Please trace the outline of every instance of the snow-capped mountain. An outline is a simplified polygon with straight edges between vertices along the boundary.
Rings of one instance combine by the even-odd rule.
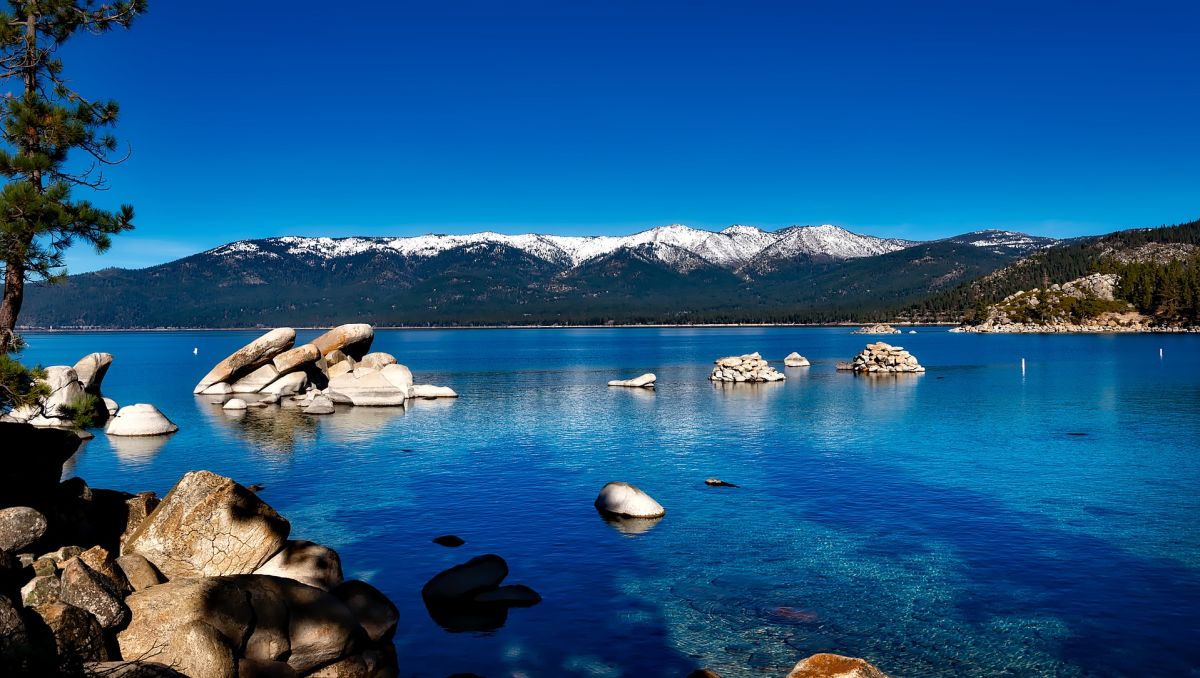
[[[845,260],[878,255],[906,248],[916,242],[857,234],[833,225],[795,226],[772,232],[751,226],[735,225],[717,232],[671,224],[624,236],[565,236],[534,234],[511,235],[489,232],[461,235],[425,235],[409,237],[349,237],[341,238],[288,236],[257,241],[239,241],[210,250],[205,254],[242,258],[279,256],[280,245],[286,254],[331,259],[351,257],[369,253],[393,254],[405,257],[432,257],[448,251],[487,245],[500,245],[518,250],[544,261],[570,268],[624,250],[638,250],[674,267],[694,268],[705,263],[729,270],[738,270],[753,262],[771,269],[770,261],[809,257],[830,260]]]
[[[1061,241],[1052,238],[1037,236],[1011,231],[988,229],[968,233],[946,239],[949,242],[963,243],[998,253],[1024,255],[1053,246]]]

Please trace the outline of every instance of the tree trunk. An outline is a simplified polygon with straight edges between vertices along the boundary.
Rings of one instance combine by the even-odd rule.
[[[0,302],[0,355],[9,353],[15,346],[15,330],[17,319],[23,302],[24,282],[24,264],[18,257],[6,262],[3,296]]]

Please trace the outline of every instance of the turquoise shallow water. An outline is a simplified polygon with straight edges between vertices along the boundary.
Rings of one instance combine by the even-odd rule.
[[[292,521],[293,535],[337,547],[349,576],[368,579],[394,598],[403,615],[396,641],[404,675],[678,676],[705,665],[727,677],[784,674],[797,659],[822,650],[864,656],[895,676],[1196,676],[1200,667],[1200,336],[974,336],[931,328],[883,339],[909,348],[929,370],[919,377],[865,378],[833,370],[872,340],[839,328],[380,331],[374,349],[394,353],[423,382],[452,386],[460,400],[419,402],[407,410],[354,410],[315,420],[279,411],[229,416],[190,390],[215,361],[257,336],[255,332],[32,334],[25,361],[67,365],[97,349],[116,355],[104,391],[122,403],[153,402],[182,427],[162,443],[95,438],[70,468],[94,486],[165,492],[186,470],[203,468],[267,487],[261,495]],[[487,633],[449,633],[431,621],[418,596],[421,585],[440,569],[490,551],[509,560],[510,582],[529,584],[545,597],[539,606],[511,611],[503,628]],[[645,489],[669,509],[666,518],[642,534],[625,534],[598,518],[591,501],[608,480],[627,480]],[[715,357],[755,350],[776,361],[795,349],[813,360],[780,384],[715,386],[705,379]],[[657,392],[606,388],[607,379],[656,372]],[[429,542],[441,533],[459,534],[468,544],[451,550]],[[737,489],[706,487],[711,475],[739,484]]]

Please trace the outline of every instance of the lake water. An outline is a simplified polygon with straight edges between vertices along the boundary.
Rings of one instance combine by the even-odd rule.
[[[392,353],[423,382],[452,386],[461,399],[416,402],[408,409],[356,409],[317,419],[275,410],[231,416],[190,391],[210,366],[260,333],[254,332],[31,334],[24,361],[67,365],[92,350],[116,355],[103,390],[121,403],[152,402],[182,427],[176,435],[157,441],[107,439],[102,432],[82,449],[70,470],[96,487],[166,492],[185,471],[202,468],[266,486],[260,495],[291,520],[293,536],[325,543],[340,551],[347,576],[369,580],[395,600],[403,615],[396,639],[403,675],[672,676],[706,665],[724,676],[783,676],[796,660],[821,650],[863,656],[894,676],[1200,676],[1200,335],[1063,336],[959,335],[936,328],[884,339],[905,346],[929,369],[923,376],[870,378],[834,371],[876,337],[851,336],[846,328],[707,328],[703,329],[419,330],[379,331],[373,349]],[[419,597],[422,584],[444,568],[485,552],[508,559],[511,583],[527,583],[544,596],[540,606],[512,610],[504,626],[492,632],[447,632],[431,620]],[[642,534],[623,532],[599,518],[591,502],[609,480],[634,482],[667,507],[667,516]],[[715,357],[756,351],[778,362],[793,349],[811,358],[812,368],[786,369],[786,383],[716,387],[706,379]],[[660,377],[656,392],[606,388],[607,380],[651,371]],[[429,541],[446,532],[464,537],[467,545],[450,550]],[[705,486],[713,476],[741,485],[736,489]]]

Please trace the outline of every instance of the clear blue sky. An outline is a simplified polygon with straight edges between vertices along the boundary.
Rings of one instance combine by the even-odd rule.
[[[101,259],[79,248],[70,259],[72,270],[153,264],[236,239],[280,235],[400,235],[492,229],[504,232],[623,233],[670,222],[717,228],[736,222],[774,228],[797,223],[836,223],[863,233],[925,239],[993,226],[1063,237],[1200,217],[1200,2],[992,2],[969,0],[938,2],[711,2],[456,0],[351,2],[151,0],[150,12],[128,32],[81,38],[64,53],[68,74],[87,96],[112,96],[122,103],[121,137],[132,145],[132,159],[109,173],[112,188],[97,201],[134,203],[138,228]]]

